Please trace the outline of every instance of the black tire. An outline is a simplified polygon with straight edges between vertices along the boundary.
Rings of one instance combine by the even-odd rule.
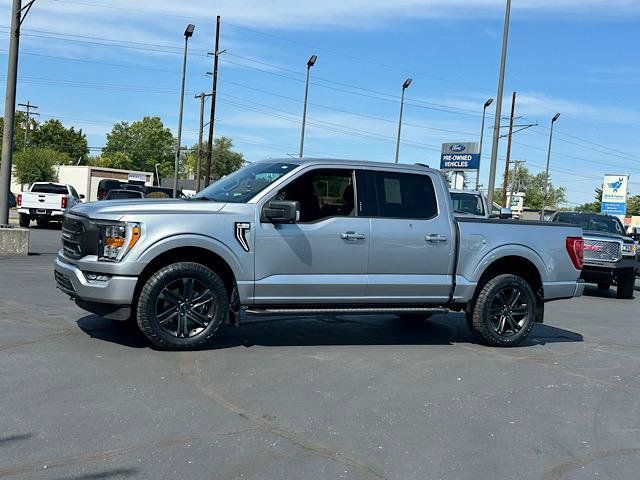
[[[483,287],[474,305],[472,319],[473,332],[483,343],[491,346],[504,347],[516,346],[524,340],[532,330],[537,314],[537,303],[534,291],[528,283],[520,277],[510,274],[504,274],[489,280]]]
[[[25,228],[29,228],[30,222],[30,216],[27,214],[20,213],[19,216],[19,221],[20,227]]]
[[[49,220],[45,219],[39,219],[35,221],[39,227],[45,228],[49,226],[50,222]]]
[[[215,272],[201,264],[190,262],[180,262],[163,267],[148,279],[141,290],[137,306],[137,323],[140,330],[155,347],[165,350],[189,350],[202,348],[211,344],[213,337],[228,316],[229,306],[228,293],[223,282]]]
[[[618,279],[617,284],[617,298],[622,299],[632,299],[633,297],[635,285],[635,273],[630,273]]]
[[[611,285],[611,284],[602,282],[604,283],[599,283],[597,284],[597,288],[600,290],[605,290],[605,291],[610,289]]]

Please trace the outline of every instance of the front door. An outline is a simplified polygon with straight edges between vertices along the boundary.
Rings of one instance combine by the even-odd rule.
[[[367,295],[371,303],[425,304],[446,302],[451,292],[455,253],[455,233],[451,218],[444,213],[447,209],[439,208],[433,181],[428,173],[403,173],[395,171],[358,171],[357,182],[368,195],[363,195],[359,207],[360,213],[371,217],[371,233]]]
[[[261,305],[290,304],[346,304],[366,301],[367,267],[370,237],[370,219],[356,216],[355,175],[351,168],[317,168],[302,172],[279,190],[273,198],[296,201],[300,204],[299,220],[292,224],[274,224],[261,222],[257,225],[255,243],[255,304]]]

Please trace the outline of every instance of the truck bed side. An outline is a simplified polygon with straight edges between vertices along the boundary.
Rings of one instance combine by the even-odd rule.
[[[539,274],[542,285],[544,299],[549,300],[569,297],[573,296],[580,273],[573,265],[566,248],[566,237],[583,237],[581,228],[567,224],[533,221],[505,220],[466,218],[457,218],[459,234],[459,254],[456,272],[456,286],[454,292],[454,302],[464,303],[471,298],[483,274],[494,262],[501,261],[507,264],[524,261],[533,266]]]

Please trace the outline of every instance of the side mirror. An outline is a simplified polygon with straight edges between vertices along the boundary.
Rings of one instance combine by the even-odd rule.
[[[298,220],[299,202],[295,201],[277,200],[272,200],[263,207],[262,214],[262,219],[265,221],[276,224],[287,223],[294,223]]]
[[[81,200],[85,199],[85,195],[83,194],[79,194],[79,197]]]
[[[511,209],[509,208],[501,208],[500,211],[499,218],[502,219],[509,219],[513,218],[513,214]]]

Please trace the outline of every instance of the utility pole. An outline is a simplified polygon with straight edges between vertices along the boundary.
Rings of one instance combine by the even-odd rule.
[[[215,46],[213,54],[214,55],[213,72],[212,91],[211,95],[212,97],[208,136],[207,157],[205,171],[204,187],[209,186],[210,181],[212,162],[212,154],[213,144],[214,126],[216,102],[217,79],[218,73],[219,44],[220,22],[220,17],[219,14],[216,18]]]
[[[487,198],[488,206],[492,205],[494,192],[498,150],[500,132],[501,114],[503,95],[504,80],[508,40],[509,25],[511,0],[506,0],[506,7],[504,24],[502,48],[498,87],[496,102],[494,126],[492,147]]]
[[[200,98],[199,132],[198,130],[198,144],[196,166],[196,184],[195,188],[197,193],[200,189],[201,173],[202,145],[204,121],[204,107],[206,98],[212,95],[203,92],[195,96],[195,98]]]
[[[509,128],[507,148],[505,170],[503,184],[503,193],[502,206],[506,208],[507,196],[507,191],[509,175],[509,171],[511,148],[512,143],[513,127],[514,117],[516,96],[516,92],[513,92],[512,99]]]
[[[17,76],[20,32],[21,25],[33,4],[35,0],[31,1],[23,8],[21,0],[13,0],[12,7],[6,85],[4,124],[0,173],[0,225],[8,224],[9,210],[8,200],[11,180],[13,145]]]
[[[407,78],[404,82],[402,86],[400,109],[397,137],[395,156],[395,163],[398,163],[399,159],[399,150],[400,146],[401,130],[403,113],[404,99],[405,91],[409,86],[413,80],[411,78]],[[454,172],[454,175],[457,175],[457,172]]]
[[[555,123],[558,119],[560,117],[560,113],[556,113],[552,119],[551,124],[549,139],[549,143],[548,147],[545,174],[545,188],[543,200],[543,205],[541,211],[540,220],[544,222],[545,211],[546,207],[549,188],[549,168],[551,152],[552,141],[553,133],[553,128]]]
[[[38,115],[40,114],[35,112],[31,113],[31,109],[37,109],[38,107],[29,103],[31,102],[27,100],[27,104],[19,103],[18,106],[26,107],[24,108],[27,110],[22,112],[26,114],[26,121],[24,137],[24,149],[26,150],[28,142],[28,136],[30,128],[30,115]]]

